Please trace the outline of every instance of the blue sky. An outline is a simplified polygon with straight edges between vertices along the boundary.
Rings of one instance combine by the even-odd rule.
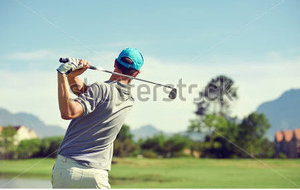
[[[143,52],[145,59],[145,65],[141,77],[160,82],[175,83],[181,78],[188,84],[195,83],[202,85],[218,74],[226,74],[233,78],[239,88],[240,99],[233,108],[233,114],[242,117],[254,110],[261,103],[278,97],[282,92],[291,88],[299,88],[299,72],[300,34],[300,0],[230,1],[96,1],[75,1],[1,0],[0,5],[0,79],[6,82],[0,86],[2,100],[0,106],[13,112],[26,111],[37,115],[48,124],[58,124],[66,127],[67,123],[59,118],[56,94],[56,75],[55,70],[58,65],[57,60],[60,56],[82,57],[91,60],[93,64],[110,69],[114,59],[121,49],[128,47],[136,47]],[[188,120],[194,118],[193,112],[195,108],[191,94],[188,102],[175,101],[170,103],[162,102],[137,102],[136,107],[127,121],[135,128],[148,123],[171,131],[184,130],[188,124]],[[97,80],[106,80],[109,76],[89,71],[85,76],[90,83]]]

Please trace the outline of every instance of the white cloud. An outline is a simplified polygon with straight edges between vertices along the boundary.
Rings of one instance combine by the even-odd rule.
[[[194,112],[196,108],[193,99],[209,80],[219,74],[223,74],[227,75],[233,79],[238,87],[239,99],[234,105],[233,110],[233,114],[242,117],[255,110],[260,103],[277,98],[283,92],[291,88],[299,88],[300,75],[297,73],[300,69],[300,59],[288,60],[253,62],[238,61],[230,62],[223,61],[222,64],[208,64],[186,65],[183,63],[166,63],[152,57],[146,56],[146,61],[141,73],[140,77],[146,79],[167,84],[176,84],[180,78],[188,85],[193,84],[199,85],[190,95],[185,88],[183,92],[187,100],[183,101],[177,99],[171,102],[165,102],[160,100],[167,96],[161,88],[157,89],[157,101],[153,101],[152,93],[148,96],[152,101],[143,102],[136,99],[135,105],[126,122],[134,128],[147,124],[152,124],[162,130],[169,131],[177,131],[186,129],[189,120],[195,117]],[[56,72],[37,71],[29,72],[17,72],[0,70],[0,78],[2,85],[0,86],[1,98],[0,106],[14,112],[24,111],[38,115],[44,121],[49,124],[57,124],[66,127],[68,122],[61,120],[59,115],[57,99],[57,95]],[[113,69],[113,61],[118,52],[101,52],[90,59],[95,65],[109,69]],[[108,79],[109,75],[101,72],[91,71],[87,71],[81,78],[87,78],[89,84],[95,81],[104,81]],[[133,93],[136,98],[136,92],[137,88],[133,88]],[[142,84],[134,80],[133,85]]]
[[[50,57],[57,56],[57,54],[55,52],[47,50],[37,50],[39,51],[25,52],[19,52],[11,54],[4,56],[2,56],[3,59],[14,60],[19,60],[26,61],[31,60],[29,61],[40,60],[44,60]]]
[[[0,102],[0,106],[14,113],[19,112],[26,112],[31,113],[38,116],[40,119],[48,124],[58,124],[62,126],[66,126],[66,122],[62,121],[58,110],[57,95],[56,72],[43,72],[39,71],[29,72],[17,72],[17,73],[5,71],[0,71],[0,80],[3,82],[0,88],[2,101]]]
[[[188,65],[172,63],[165,64],[149,57],[144,69],[143,77],[156,81],[168,83],[178,81],[181,77],[186,84],[199,84],[199,88],[192,94],[188,94],[186,90],[184,91],[188,101],[183,102],[178,99],[171,103],[161,102],[137,103],[136,108],[135,115],[130,118],[130,123],[134,123],[135,127],[145,124],[150,123],[169,131],[184,130],[188,124],[188,120],[195,117],[193,113],[196,108],[192,100],[197,94],[211,78],[221,74],[227,75],[233,79],[238,87],[239,99],[233,106],[232,114],[242,117],[256,110],[257,106],[263,102],[274,99],[281,95],[284,91],[293,88],[299,88],[300,77],[297,72],[300,68],[299,59],[289,61],[271,62],[233,62],[227,63],[225,62],[221,65]],[[139,120],[135,118],[144,118]],[[143,116],[145,112],[146,116]]]

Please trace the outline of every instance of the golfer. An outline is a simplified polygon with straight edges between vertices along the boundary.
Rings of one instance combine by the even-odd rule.
[[[52,184],[53,188],[110,188],[108,177],[108,172],[111,168],[111,164],[113,153],[113,143],[124,122],[126,117],[133,105],[134,100],[130,92],[129,78],[112,74],[109,80],[103,83],[97,82],[87,86],[77,77],[89,68],[89,62],[85,60],[74,59],[70,58],[69,62],[61,64],[58,69],[58,91],[59,107],[62,119],[71,120],[61,145],[58,151],[58,156],[52,172]],[[114,72],[120,73],[136,77],[139,73],[144,61],[141,53],[136,48],[127,48],[120,53],[114,64]],[[78,96],[76,99],[70,99],[69,86],[74,94]]]

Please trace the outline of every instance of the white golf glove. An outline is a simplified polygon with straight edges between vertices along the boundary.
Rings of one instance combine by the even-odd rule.
[[[83,67],[82,65],[79,65],[79,63],[81,59],[75,58],[68,58],[69,62],[63,63],[57,68],[57,71],[61,73],[62,74],[68,74],[73,71],[77,69],[79,69]]]

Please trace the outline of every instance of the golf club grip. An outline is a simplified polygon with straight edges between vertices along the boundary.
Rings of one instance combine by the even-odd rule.
[[[67,58],[62,58],[62,56],[59,60],[59,62],[64,63],[70,62],[69,61],[69,59]],[[97,67],[91,65],[89,68],[89,69],[96,70],[97,70]]]
[[[90,64],[89,69],[96,70],[97,70],[97,67],[91,65]]]

